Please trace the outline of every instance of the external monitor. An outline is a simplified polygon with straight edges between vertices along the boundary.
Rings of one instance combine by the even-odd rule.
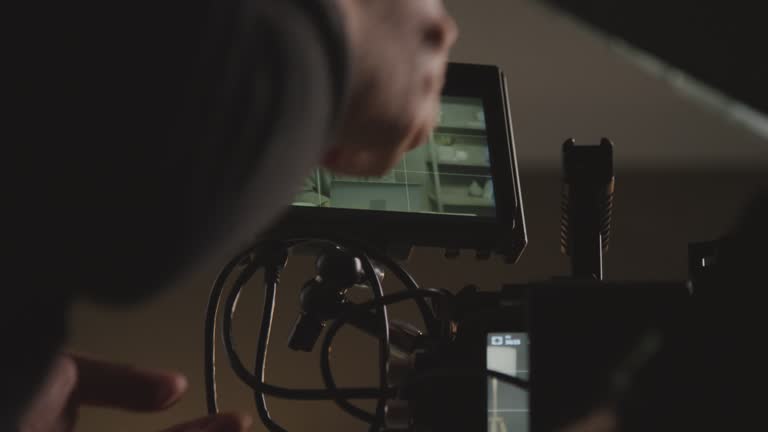
[[[470,249],[500,254],[514,261],[518,258],[526,243],[525,225],[513,135],[509,112],[505,77],[498,67],[454,63],[449,66],[446,85],[443,92],[439,124],[423,145],[409,152],[397,166],[384,176],[376,178],[340,176],[321,168],[314,170],[305,180],[295,199],[291,210],[277,228],[277,232],[306,236],[351,238],[381,245],[430,246],[451,249]]]

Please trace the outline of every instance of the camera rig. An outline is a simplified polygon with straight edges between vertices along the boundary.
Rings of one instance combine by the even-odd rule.
[[[269,431],[285,431],[270,415],[265,396],[297,400],[333,400],[342,411],[368,424],[371,431],[512,431],[490,406],[500,384],[525,396],[519,430],[555,431],[599,406],[627,414],[628,422],[634,421],[626,402],[634,398],[637,380],[665,347],[682,334],[680,319],[692,309],[693,287],[691,281],[635,283],[603,282],[603,255],[609,244],[614,187],[613,144],[606,138],[597,146],[578,146],[570,139],[563,146],[563,171],[561,249],[571,260],[572,275],[538,283],[502,286],[498,291],[484,292],[471,285],[457,293],[421,287],[398,261],[413,246],[440,246],[452,257],[458,249],[475,249],[479,259],[500,253],[512,264],[520,257],[527,240],[504,75],[495,67],[451,64],[445,91],[448,96],[475,97],[483,101],[496,206],[496,217],[467,217],[463,215],[298,207],[253,246],[232,259],[219,274],[212,288],[205,323],[205,376],[208,412],[217,413],[215,358],[217,312],[224,301],[222,337],[229,362],[237,377],[253,390],[259,417]],[[323,389],[290,389],[266,381],[265,364],[279,279],[292,252],[317,254],[316,273],[299,292],[300,311],[287,345],[295,351],[310,352],[319,347]],[[378,386],[353,388],[337,386],[330,368],[330,351],[336,335],[343,326],[352,325],[378,340]],[[232,320],[241,289],[262,269],[265,298],[254,366],[249,368],[238,355],[232,336]],[[520,360],[530,365],[530,372],[491,365],[489,345],[527,346],[530,339],[530,354]],[[706,280],[716,244],[691,245],[691,280]],[[387,307],[403,301],[414,301],[423,319],[423,328],[389,319]],[[385,271],[397,278],[406,290],[386,295],[380,280]],[[372,293],[369,301],[353,302],[349,293],[360,286]],[[376,400],[376,410],[366,411],[349,400]],[[224,299],[225,285],[233,276],[232,289]]]

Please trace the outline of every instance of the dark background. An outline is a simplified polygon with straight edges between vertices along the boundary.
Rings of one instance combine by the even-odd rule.
[[[615,142],[617,173],[614,241],[606,259],[606,277],[614,279],[680,279],[686,277],[687,242],[715,238],[728,229],[745,202],[761,183],[768,186],[768,141],[629,63],[605,40],[578,21],[541,4],[517,0],[447,0],[463,31],[454,56],[455,61],[500,64],[508,76],[530,244],[517,266],[505,266],[498,260],[475,262],[467,252],[455,262],[446,262],[439,250],[416,250],[408,266],[423,285],[456,289],[471,281],[491,290],[504,283],[538,280],[567,272],[566,262],[559,253],[559,152],[561,143],[571,135],[582,143],[596,143],[605,135]],[[80,431],[155,431],[181,420],[205,414],[202,380],[202,346],[203,312],[210,284],[222,263],[211,262],[189,274],[174,287],[143,306],[122,311],[85,304],[76,306],[71,347],[117,361],[181,369],[189,376],[191,387],[187,398],[165,414],[139,416],[94,409],[83,410]],[[284,342],[295,315],[298,287],[311,276],[311,260],[296,258],[291,261],[280,292],[269,369],[270,381],[290,386],[319,386],[318,354],[304,355],[288,352]],[[363,430],[362,425],[339,414],[332,404],[274,402],[272,415],[291,430]],[[334,363],[341,384],[374,384],[375,344],[351,331],[342,333],[339,345],[334,350]],[[253,354],[262,293],[255,284],[245,292],[239,306],[236,337],[246,358]],[[252,410],[252,396],[232,375],[220,353],[220,402],[223,408]],[[415,320],[415,314],[410,306],[401,306],[393,314]]]

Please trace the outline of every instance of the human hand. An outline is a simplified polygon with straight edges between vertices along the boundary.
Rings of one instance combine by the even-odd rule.
[[[62,432],[75,430],[79,406],[94,406],[120,409],[135,412],[153,412],[165,410],[176,403],[187,389],[187,382],[183,375],[177,373],[135,368],[98,361],[78,356],[65,354],[55,360],[40,390],[21,418],[19,432]],[[248,430],[253,420],[246,416],[235,414],[219,414],[172,427],[163,432],[243,432]]]
[[[600,408],[574,423],[560,430],[560,432],[618,432],[618,420],[614,411],[606,408]]]
[[[437,120],[441,93],[450,49],[456,41],[458,33],[455,22],[447,13],[441,0],[337,0],[344,16],[352,60],[351,85],[348,105],[340,124],[336,142],[324,160],[324,165],[331,170],[344,174],[372,176],[384,174],[398,162],[404,153],[425,142]]]

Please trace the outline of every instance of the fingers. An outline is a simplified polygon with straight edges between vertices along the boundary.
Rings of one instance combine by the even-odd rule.
[[[229,413],[227,414],[220,414],[199,419],[188,423],[177,425],[161,432],[244,432],[250,430],[254,420],[249,416],[244,414]]]
[[[20,432],[36,432],[66,430],[70,430],[75,420],[77,412],[76,407],[70,400],[76,386],[78,369],[72,359],[67,356],[61,356],[54,361],[40,390],[29,406],[20,422]]]
[[[168,408],[179,400],[188,387],[186,378],[179,373],[147,369],[140,369],[132,366],[109,363],[87,358],[80,356],[72,356],[77,368],[79,379],[77,390],[78,401],[82,404],[144,412],[162,410]]]
[[[443,14],[437,18],[430,20],[427,24],[424,31],[423,36],[425,44],[430,48],[438,52],[443,53],[448,52],[458,39],[458,27],[455,20],[447,14]]]
[[[581,420],[561,430],[560,432],[613,432],[618,430],[616,414],[614,412],[604,409],[600,409]]]
[[[442,0],[392,0],[385,2],[347,0],[341,4],[354,3],[357,7],[348,6],[349,15],[356,15],[362,24],[350,37],[353,42],[356,65],[350,100],[343,116],[336,144],[322,162],[325,167],[337,173],[355,176],[381,176],[398,163],[404,153],[424,144],[435,125],[440,106],[440,96],[444,84],[449,53],[458,36],[457,24],[447,13]]]
[[[383,134],[368,137],[360,133],[357,139],[362,142],[367,141],[369,145],[353,147],[337,147],[327,153],[323,163],[325,167],[341,174],[356,176],[379,176],[387,174],[401,159],[403,154],[426,143],[437,122],[440,107],[439,102],[440,97],[439,92],[434,92],[425,102],[421,104],[419,113],[415,114],[410,125],[405,133]]]
[[[422,8],[420,16],[422,17],[423,39],[426,46],[440,53],[447,53],[457,40],[459,32],[457,23],[447,11],[442,0],[436,0],[426,1],[422,0],[417,4],[412,7]]]

